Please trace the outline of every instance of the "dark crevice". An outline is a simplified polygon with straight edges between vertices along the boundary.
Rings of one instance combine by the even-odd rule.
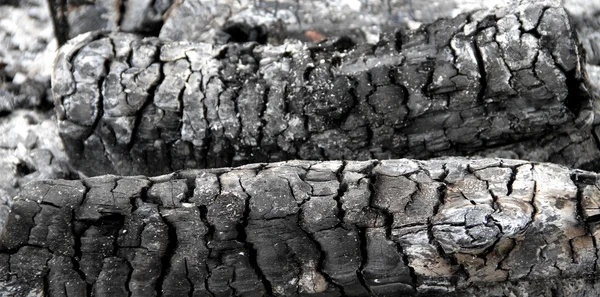
[[[120,25],[118,26],[122,25],[123,17],[125,13],[126,9],[126,5],[129,0],[121,0],[119,4],[118,20],[115,22]]]
[[[44,266],[47,268],[47,269],[44,274],[39,277],[42,279],[43,285],[43,292],[49,292],[50,285],[49,274],[50,270],[49,267],[49,263],[52,259],[52,257],[49,257],[46,261]]]
[[[436,95],[432,92],[432,88],[431,85],[433,84],[434,72],[437,65],[437,61],[435,58],[427,57],[425,62],[422,63],[419,68],[419,71],[426,73],[427,77],[426,81],[423,85],[423,86],[420,90],[422,94],[430,99]]]
[[[506,271],[509,270],[502,267],[503,266],[503,262],[508,259],[510,255],[517,246],[517,240],[513,238],[509,238],[511,243],[511,244],[508,251],[506,251],[505,255],[503,255],[502,259],[499,260],[496,266],[496,270],[502,270]]]
[[[433,207],[433,211],[432,216],[428,218],[427,227],[427,232],[430,245],[431,244],[436,244],[435,237],[433,233],[433,225],[434,225],[432,221],[434,217],[436,217],[445,200],[447,188],[445,181],[444,181],[441,187],[438,188],[438,194],[439,199]],[[442,165],[446,175],[446,177],[448,173],[448,169],[446,168],[446,164]],[[445,254],[442,249],[441,255]],[[437,243],[438,250],[441,249]]]
[[[404,250],[400,243],[396,242],[395,243],[397,251],[401,256],[403,262],[406,267],[408,267],[410,278],[411,276],[411,286],[412,286],[414,290],[416,290],[418,283],[418,279],[414,267],[411,266],[409,261],[408,254],[404,252]]]
[[[535,222],[535,218],[539,211],[539,210],[536,204],[537,191],[538,187],[538,182],[536,181],[534,181],[534,186],[532,198],[531,203],[533,210],[532,214],[531,215],[531,219],[529,223],[523,228],[523,232],[527,231],[528,227],[534,223]],[[532,166],[532,171],[533,169],[533,164]]]
[[[78,226],[77,222],[73,222],[71,225],[71,230],[73,238],[73,249],[74,253],[71,261],[73,266],[73,270],[79,275],[82,281],[86,284],[87,288],[86,293],[87,291],[87,296],[91,296],[92,286],[87,280],[85,273],[81,269],[79,261],[81,260],[82,256],[82,251],[81,249],[82,245],[81,240],[81,236],[83,232],[88,227],[78,228],[82,226]],[[73,221],[76,216],[76,209],[72,209],[71,214]],[[80,228],[82,230],[76,230]]]
[[[244,248],[248,253],[250,266],[254,269],[255,273],[258,277],[263,285],[267,296],[273,296],[273,289],[271,284],[266,277],[262,271],[258,263],[257,255],[257,251],[252,244],[247,241],[247,235],[246,230],[248,226],[249,222],[250,212],[250,205],[249,203],[251,198],[249,195],[245,200],[245,207],[241,223],[237,225],[237,236],[236,240],[244,244]],[[243,188],[245,193],[246,191],[242,185],[242,190]],[[240,185],[241,187],[241,180]]]
[[[129,286],[131,283],[132,275],[134,271],[134,269],[131,263],[125,259],[123,258],[122,258],[123,260],[126,264],[128,268],[126,283],[124,286],[127,292],[128,296],[132,296],[131,288]]]
[[[309,232],[303,228],[300,222],[301,218],[301,214],[297,215],[298,220],[297,223],[300,229],[307,237],[313,244],[317,250],[319,254],[318,264],[315,267],[318,272],[324,277],[328,284],[332,286],[342,293],[344,292],[343,287],[334,282],[330,275],[327,274],[324,270],[324,265],[326,258],[326,254],[321,245],[315,237],[315,233]]]
[[[50,9],[51,19],[53,23],[54,32],[59,46],[65,44],[68,40],[68,36],[69,26],[67,20],[66,14],[67,10],[67,0],[52,0],[47,2]],[[20,2],[15,0],[14,2]]]
[[[596,148],[600,151],[600,136],[596,131],[596,129],[591,129],[590,133],[591,135]],[[592,164],[586,164],[580,167],[582,168],[580,169],[594,171],[598,168],[600,168],[600,160],[593,162],[590,163]],[[596,99],[594,100],[599,100],[600,98]]]
[[[183,113],[185,105],[184,106],[184,101],[183,99],[185,90],[190,78],[192,73],[193,73],[190,68],[190,74],[186,77],[183,79],[184,83],[184,85],[179,91],[176,98],[177,98],[177,102],[179,103],[179,109],[177,112],[178,117],[183,120]],[[184,121],[180,120],[177,129],[177,131],[181,131],[183,126],[183,122]],[[188,67],[191,67],[189,61],[188,63]]]
[[[507,194],[505,195],[509,196],[512,194],[513,190],[513,185],[515,181],[517,173],[517,168],[511,166],[509,167],[508,167],[511,171],[509,178],[509,179],[507,182]],[[489,189],[489,186],[488,187]]]
[[[600,180],[600,176],[597,174],[593,172],[588,172],[578,169],[572,169],[570,175],[571,180],[577,185],[596,185]]]
[[[267,122],[265,118],[264,117],[269,101],[269,95],[271,91],[270,85],[266,85],[266,87],[264,91],[262,98],[261,96],[262,101],[260,105],[259,113],[258,117],[260,121],[260,124],[258,128],[257,135],[257,140],[256,142],[259,147],[263,146],[262,145],[263,140],[265,132],[264,130],[267,126]],[[285,99],[284,102],[286,101]]]
[[[582,204],[583,200],[583,191],[586,185],[580,185],[574,180],[572,175],[570,179],[574,182],[577,187],[576,200],[576,211],[577,217],[576,215],[577,220],[581,222],[581,224],[584,228],[586,236],[592,234],[592,231],[590,229],[591,225],[600,220],[599,216],[594,216],[586,220],[584,215],[585,211]],[[595,220],[589,220],[593,218]]]
[[[155,289],[157,293],[157,296],[163,296],[163,284],[167,275],[167,273],[171,268],[171,261],[174,256],[178,244],[177,239],[176,227],[166,220],[162,219],[163,223],[167,228],[168,240],[167,248],[161,260],[162,262],[160,275],[155,284]],[[163,217],[162,213],[160,217]]]
[[[39,201],[38,204],[41,205],[49,206],[57,209],[60,209],[61,207],[51,202],[47,201]]]
[[[299,227],[307,237],[313,243],[319,254],[318,264],[316,266],[316,270],[324,277],[328,284],[340,292],[341,295],[345,297],[344,288],[333,280],[329,274],[325,272],[324,267],[327,256],[321,245],[315,235],[320,231],[310,232],[304,229],[301,224],[302,216],[302,208],[300,208],[297,218],[297,224]],[[344,160],[342,166],[336,174],[339,184],[338,193],[333,199],[336,201],[337,207],[336,217],[338,218],[338,225],[326,230],[337,228],[343,224],[344,213],[340,199],[347,188],[346,185],[341,182],[343,169],[347,165]],[[303,201],[300,205],[304,204],[306,201],[310,200],[310,195],[307,200]],[[313,188],[311,184],[307,183],[310,186],[312,194]],[[302,180],[305,181],[305,176],[301,176]],[[291,185],[288,179],[288,184],[291,190]],[[310,170],[311,165],[307,171]]]
[[[243,90],[243,86],[234,86],[227,89],[233,90],[233,94],[229,99],[233,105],[234,113],[233,117],[236,121],[237,126],[238,124],[236,136],[240,138],[242,134],[244,127],[239,108],[239,104],[240,94]],[[236,142],[238,139],[230,139],[226,134],[226,130],[224,130],[224,137],[227,141],[232,150],[230,155],[235,157],[236,153],[234,150],[234,146],[238,146]],[[231,162],[231,166],[236,166],[235,162],[234,157],[230,158]],[[219,96],[219,103],[221,103],[220,98],[222,96]]]
[[[229,42],[241,43],[252,42],[256,42],[260,44],[266,44],[268,40],[268,29],[263,25],[252,26],[246,23],[236,22],[228,22],[223,26],[222,31],[229,35]]]
[[[485,63],[479,46],[477,40],[476,42],[477,36],[474,34],[472,46],[473,44],[475,58],[477,62],[478,67],[480,76],[479,81],[480,84],[479,89],[477,96],[478,101],[481,103],[485,102],[485,95],[487,87],[487,75],[485,69]],[[476,32],[479,33],[480,31]]]
[[[303,80],[304,80],[306,84],[306,82],[310,82],[310,75],[314,69],[316,67],[312,66],[307,66],[304,71],[303,74]],[[311,64],[308,65],[312,65],[312,62]]]
[[[206,122],[206,128],[207,126],[205,137],[203,142],[203,146],[201,147],[202,151],[202,164],[201,164],[203,168],[209,167],[209,163],[208,163],[210,151],[214,145],[211,146],[212,142],[215,137],[214,136],[211,128],[211,124],[215,124],[209,121],[208,114],[208,108],[206,104],[206,90],[202,89],[202,83],[201,88],[204,95],[204,98],[201,100],[203,108],[203,117]],[[208,78],[207,86],[210,85],[214,78],[215,77]]]
[[[343,173],[345,168],[347,164],[347,161],[342,161],[342,165],[336,173],[335,172],[338,183],[338,192],[333,198],[336,202],[337,209],[336,216],[339,221],[338,225],[344,225],[345,209],[344,211],[343,204],[341,198],[343,197],[345,192],[348,190],[348,186],[343,181]]]
[[[541,38],[538,28],[539,30],[539,28],[541,21],[545,14],[547,10],[551,8],[552,7],[546,6],[544,6],[539,16],[535,26],[533,27],[535,28],[529,31],[532,31],[536,33],[532,33],[536,38],[541,39]],[[540,36],[540,37],[536,37],[539,36]]]
[[[106,77],[110,72],[110,65],[112,61],[107,58],[104,62],[103,66],[105,74],[98,79],[97,87],[98,97],[98,102],[96,107],[97,113],[96,118],[93,123],[89,130],[89,134],[88,134],[81,139],[88,139],[98,128],[98,126],[102,119],[104,114],[104,99],[102,93],[103,88]],[[114,42],[109,38],[107,38],[110,44],[113,51],[113,55],[116,55],[116,51]],[[79,53],[77,53],[72,56],[74,57]]]
[[[97,227],[101,230],[103,234],[108,235],[113,237],[113,242],[112,240],[113,248],[112,254],[116,255],[118,248],[117,238],[119,230],[121,230],[124,225],[125,216],[119,214],[111,213],[103,216],[93,223],[92,225]]]
[[[421,183],[418,182],[413,180],[415,182],[416,186],[417,189],[410,194],[409,199],[405,205],[403,210],[405,214],[406,213],[408,212],[408,208],[413,204],[416,198],[414,197],[418,194],[422,192]],[[388,227],[387,220],[392,220],[390,223],[389,228],[390,233],[388,234],[391,234],[391,224],[393,223],[393,217],[390,216],[392,215],[388,213],[388,217],[386,217],[386,227],[387,225]]]
[[[442,168],[444,172],[443,172],[439,178],[433,180],[440,182],[442,182],[444,185],[445,186],[446,182],[445,180],[446,178],[449,174],[449,169],[447,168],[447,164],[443,164]],[[434,214],[438,213],[437,212],[437,208],[435,207],[439,207],[442,203],[443,205],[443,200],[440,200],[440,203],[434,207]],[[445,187],[444,188],[445,191]]]
[[[367,285],[363,274],[363,270],[368,260],[368,250],[366,234],[366,228],[356,228],[358,234],[360,253],[361,262],[359,268],[356,272],[357,278],[360,283],[365,289],[369,294],[373,294],[370,289],[371,288]]]
[[[26,176],[33,173],[37,171],[35,167],[27,162],[22,160],[20,160],[16,165],[15,171],[17,176],[20,177]]]
[[[190,289],[188,292],[188,297],[192,297],[194,296],[194,292],[195,290],[193,281],[190,279],[188,266],[187,262],[187,258],[184,258],[185,275],[186,279],[190,287]]]
[[[571,260],[571,264],[579,264],[575,258],[575,250],[573,244],[573,240],[578,237],[576,237],[568,240],[569,254],[569,256]],[[560,268],[559,269],[560,271]]]
[[[578,129],[584,127],[593,121],[594,114],[593,105],[590,98],[594,98],[594,95],[590,93],[590,88],[587,81],[581,79],[577,66],[572,71],[565,72],[559,64],[555,64],[564,74],[566,78],[566,85],[568,90],[568,94],[564,103],[568,110],[572,112],[575,116],[575,123]],[[585,115],[586,111],[591,115]],[[586,118],[582,118],[583,115]],[[588,100],[581,100],[586,99]]]
[[[215,232],[215,226],[209,223],[207,218],[208,210],[206,205],[200,205],[199,208],[200,218],[203,223],[207,228],[207,232],[205,234],[203,239],[207,249],[208,249],[207,257],[208,263],[211,259],[210,258],[212,253],[212,249],[209,244],[213,239]],[[204,287],[207,292],[213,296],[214,294],[209,288],[208,281],[212,274],[211,266],[205,263],[205,267],[208,274],[204,282]]]

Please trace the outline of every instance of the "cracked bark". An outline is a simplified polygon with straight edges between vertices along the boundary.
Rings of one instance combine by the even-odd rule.
[[[181,171],[158,177],[134,177],[100,176],[76,181],[52,180],[29,183],[14,203],[0,238],[0,295],[25,296],[32,293],[62,296],[352,296],[431,296],[470,296],[484,292],[489,296],[520,296],[524,292],[538,296],[554,296],[558,292],[565,295],[597,296],[598,220],[599,177],[596,173],[568,169],[554,164],[500,159],[445,158],[428,161],[400,160],[372,161],[294,161],[248,165],[242,167]]]
[[[356,44],[348,37],[335,38],[313,45],[290,41],[278,46],[253,43],[217,45],[186,42],[169,42],[122,33],[92,33],[74,38],[60,50],[54,70],[53,89],[61,135],[74,166],[88,175],[111,173],[154,175],[186,168],[233,166],[254,162],[270,162],[296,158],[317,160],[340,159],[383,159],[401,157],[427,158],[447,154],[471,155],[485,149],[552,134],[561,127],[580,128],[593,121],[593,100],[589,90],[580,48],[564,8],[522,2],[520,6],[488,15],[477,12],[435,22],[414,31],[399,30],[385,36],[377,45]]]

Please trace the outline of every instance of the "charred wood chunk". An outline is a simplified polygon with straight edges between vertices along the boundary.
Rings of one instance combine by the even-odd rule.
[[[563,127],[580,127],[593,120],[592,98],[585,78],[581,52],[566,12],[560,7],[543,8],[538,18],[533,16],[540,5],[525,1],[500,17],[475,13],[433,23],[414,31],[398,31],[373,46],[355,43],[349,38],[334,38],[312,45],[291,41],[279,46],[261,45],[254,42],[217,45],[186,42],[169,42],[122,33],[91,33],[78,36],[61,48],[54,68],[53,87],[61,137],[75,167],[87,174],[160,174],[184,168],[231,166],[254,162],[285,160],[295,158],[316,160],[390,158],[407,156],[423,158],[447,154],[469,154],[485,148],[543,136]]]
[[[181,171],[158,177],[99,176],[76,181],[52,180],[29,183],[15,201],[0,234],[0,292],[2,296],[25,296],[32,294],[71,296],[385,296],[469,296],[495,292],[517,292],[526,288],[547,297],[558,291],[568,295],[584,290],[592,295],[598,293],[597,272],[600,195],[598,174],[551,164],[504,159],[477,159],[448,158],[426,161],[405,159],[378,161],[296,161],[258,164],[235,168]]]

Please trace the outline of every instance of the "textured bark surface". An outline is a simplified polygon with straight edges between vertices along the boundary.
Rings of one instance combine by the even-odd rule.
[[[217,46],[203,43],[167,42],[120,33],[79,35],[60,49],[53,72],[53,90],[61,135],[74,166],[91,176],[106,173],[152,175],[185,168],[212,167],[290,159],[383,159],[404,156],[423,158],[446,154],[469,154],[481,149],[548,134],[560,127],[580,127],[593,120],[593,101],[586,82],[581,52],[566,13],[562,8],[525,3],[509,11],[498,11],[496,16],[482,13],[466,14],[450,20],[441,20],[414,31],[398,31],[383,38],[377,45],[355,44],[348,38],[331,39],[312,46],[298,42],[287,42],[279,46],[248,43]]]
[[[0,238],[0,294],[16,296],[49,294],[53,296],[289,296],[391,296],[406,295],[469,296],[485,292],[487,296],[575,296],[597,296],[598,224],[600,191],[597,174],[549,164],[513,160],[448,158],[426,161],[407,160],[328,162],[298,161],[251,165],[232,169],[190,170],[153,178],[104,176],[75,181],[52,180],[29,183],[14,203]]]

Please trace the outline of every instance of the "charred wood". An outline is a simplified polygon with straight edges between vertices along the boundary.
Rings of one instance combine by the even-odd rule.
[[[293,159],[382,159],[408,156],[420,158],[451,154],[470,154],[483,149],[543,136],[563,127],[583,127],[593,121],[593,99],[586,79],[582,53],[565,9],[525,2],[509,11],[500,11],[495,14],[473,13],[438,21],[414,31],[397,30],[375,45],[355,44],[352,39],[343,37],[326,40],[314,45],[291,41],[278,46],[259,44],[255,42],[220,45],[185,42],[170,42],[123,33],[89,33],[73,39],[59,50],[53,74],[53,91],[61,137],[75,167],[90,175],[109,173],[153,175],[185,168],[215,167]]]
[[[78,181],[48,180],[28,184],[13,204],[0,237],[0,294],[12,296],[35,294],[62,296],[257,296],[399,296],[471,296],[485,291],[487,296],[520,296],[525,292],[539,296],[553,296],[557,291],[567,295],[594,296],[598,294],[597,280],[599,197],[598,174],[551,164],[502,159],[476,159],[448,158],[428,161],[398,160],[376,161],[295,161],[206,170],[188,170],[157,177],[99,176]]]

